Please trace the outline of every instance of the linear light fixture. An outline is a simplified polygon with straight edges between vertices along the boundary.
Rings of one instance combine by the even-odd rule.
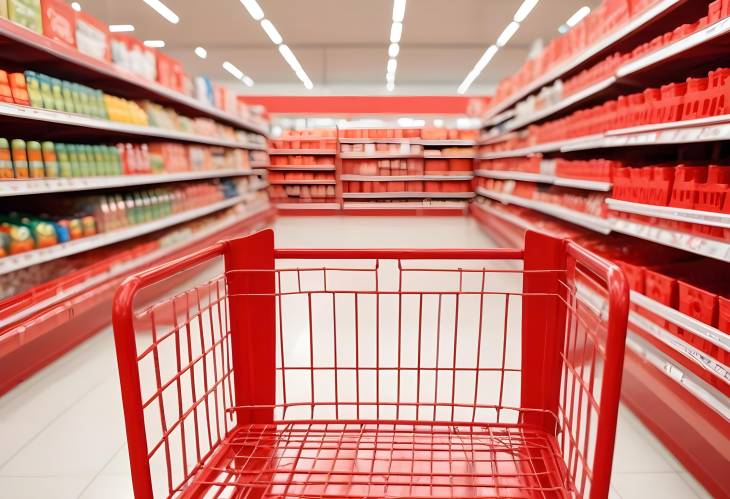
[[[283,38],[278,31],[271,21],[267,19],[263,19],[261,22],[261,26],[270,39],[275,45],[279,45],[283,42]]]
[[[164,18],[172,24],[176,24],[180,21],[179,16],[163,3],[159,0],[143,0],[144,2]]]
[[[202,59],[206,59],[208,54],[206,49],[200,46],[197,46],[194,51],[197,56]]]
[[[77,12],[81,12],[82,9],[80,3],[76,2],[72,2],[71,5],[72,9]]]
[[[142,43],[146,46],[152,48],[164,48],[166,44],[165,41],[161,40],[146,40]]]
[[[494,44],[490,45],[485,51],[472,69],[456,90],[460,94],[464,94],[478,77],[501,47],[505,46],[520,27],[520,23],[525,20],[539,2],[539,0],[524,0],[513,17],[513,20],[507,25]]]
[[[392,21],[390,36],[390,44],[388,48],[388,53],[389,59],[387,63],[386,84],[386,88],[388,92],[392,92],[395,88],[395,75],[397,68],[397,57],[400,51],[400,42],[402,35],[406,6],[406,0],[393,0]]]
[[[558,29],[561,33],[565,33],[568,31],[586,17],[591,11],[590,7],[584,6],[579,9],[562,25]]]
[[[249,14],[254,20],[259,21],[264,18],[264,13],[262,9],[256,0],[240,0],[243,6],[245,7]]]
[[[120,24],[116,25],[109,25],[109,31],[117,33],[122,32],[133,32],[135,31],[135,27],[133,25],[129,24]]]
[[[223,68],[237,79],[241,80],[244,76],[244,73],[236,66],[230,62],[228,61],[224,61],[222,65]]]

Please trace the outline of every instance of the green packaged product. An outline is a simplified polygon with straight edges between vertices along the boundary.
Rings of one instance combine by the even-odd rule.
[[[124,194],[124,201],[126,216],[129,225],[135,225],[139,223],[141,218],[139,215],[136,203],[132,194]]]
[[[13,139],[11,142],[11,150],[14,173],[14,177],[17,179],[26,179],[30,177],[29,173],[27,157],[26,144],[24,140],[20,139]]]
[[[111,156],[113,160],[114,170],[114,175],[123,175],[124,173],[121,155],[119,149],[114,146],[108,146]]]
[[[79,84],[75,83],[69,83],[72,90],[72,97],[73,99],[75,112],[79,114],[86,114],[86,110],[84,105],[83,92],[83,86]]]
[[[54,109],[61,111],[66,111],[65,102],[64,103],[62,81],[57,78],[50,78],[53,98],[54,102]]]
[[[93,109],[90,97],[90,90],[89,88],[79,84],[79,93],[81,104],[81,110],[82,114],[89,116],[93,116]]]
[[[73,176],[73,169],[68,147],[66,144],[56,144],[55,148],[58,160],[59,172],[60,177],[68,178]]]
[[[103,146],[95,145],[91,147],[94,160],[95,174],[98,175],[108,175],[108,167],[103,150]]]
[[[54,225],[44,220],[34,217],[22,217],[21,222],[24,226],[28,227],[35,242],[35,248],[43,248],[57,244],[58,244],[58,237]]]
[[[0,0],[0,17],[4,18],[8,18],[7,4],[5,0]]]
[[[49,76],[42,74],[38,74],[38,80],[39,78],[41,92],[43,103],[43,108],[52,110],[55,109],[55,101],[53,95],[51,80]]]
[[[39,34],[43,32],[41,9],[41,0],[7,0],[7,6],[8,18],[17,23]]]
[[[29,174],[31,178],[43,178],[45,175],[41,146],[40,142],[34,141],[28,141],[26,145]]]
[[[97,111],[97,116],[102,119],[107,119],[108,117],[106,107],[104,101],[104,93],[100,90],[94,90],[95,102],[96,107]]]
[[[10,145],[6,138],[0,138],[0,179],[12,179],[14,175],[12,163],[12,159],[10,151]]]
[[[67,146],[72,172],[72,177],[82,177],[82,169],[81,160],[79,152],[79,147],[75,144],[68,144]]]
[[[66,81],[62,81],[62,94],[64,106],[66,112],[74,113],[77,112],[76,110],[73,92],[73,86],[70,82]]]
[[[38,108],[44,108],[43,99],[41,91],[40,81],[38,77],[38,74],[32,71],[25,71],[24,74],[26,81],[27,89],[31,106]]]
[[[54,143],[50,141],[46,141],[41,144],[43,162],[45,169],[45,176],[48,177],[54,178],[59,176],[59,164]]]
[[[105,170],[105,175],[110,176],[116,175],[114,158],[112,154],[109,146],[100,146],[102,154],[104,158]]]
[[[0,227],[0,258],[10,255],[11,249],[11,238],[10,234],[5,232]]]
[[[86,177],[90,176],[90,161],[93,159],[88,157],[86,146],[82,145],[77,145],[76,148],[77,154],[79,161],[79,176]]]

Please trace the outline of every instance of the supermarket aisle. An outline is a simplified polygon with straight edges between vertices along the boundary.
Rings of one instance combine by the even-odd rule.
[[[111,331],[107,329],[24,383],[0,401],[0,490],[3,496],[14,499],[35,498],[129,498],[131,494],[120,399]],[[279,245],[285,247],[301,246],[422,247],[456,246],[471,247],[488,246],[490,242],[469,218],[390,218],[386,225],[381,218],[328,217],[324,218],[280,218],[276,224]],[[643,498],[650,489],[657,497],[676,498],[709,497],[671,456],[627,410],[621,410],[615,465],[613,497],[624,499]]]

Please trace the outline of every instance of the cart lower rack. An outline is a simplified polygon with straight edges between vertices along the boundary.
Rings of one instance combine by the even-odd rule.
[[[628,307],[628,288],[619,269],[572,243],[529,231],[524,250],[338,250],[274,249],[273,231],[264,231],[252,236],[228,241],[129,278],[116,293],[113,318],[135,497],[286,498],[414,498],[447,497],[522,498],[608,497],[616,425]],[[225,270],[212,279],[156,303],[144,304],[144,289],[193,267],[222,261]],[[606,297],[607,308],[599,310],[581,296],[586,287]]]

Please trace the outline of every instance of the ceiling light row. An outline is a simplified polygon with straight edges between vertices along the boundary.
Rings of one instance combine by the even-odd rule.
[[[507,25],[494,44],[490,45],[486,50],[470,72],[465,78],[457,90],[459,94],[464,94],[479,76],[483,70],[489,63],[500,48],[506,45],[519,28],[521,23],[525,20],[533,9],[538,4],[539,0],[524,0],[516,12],[511,22]]]
[[[565,33],[577,24],[588,15],[591,11],[590,7],[586,6],[583,6],[576,11],[565,23],[558,28],[559,33]]]
[[[311,90],[314,86],[312,82],[292,51],[287,45],[283,43],[283,38],[274,25],[270,20],[266,18],[263,10],[256,0],[240,0],[243,5],[254,20],[260,22],[261,27],[273,43],[278,46],[279,52],[303,84],[307,90]]]
[[[395,88],[395,76],[397,68],[397,57],[400,51],[399,44],[402,36],[403,24],[406,6],[406,0],[394,0],[393,5],[392,18],[392,22],[390,34],[390,44],[388,50],[388,54],[389,58],[387,63],[386,84],[387,91],[392,92]]]

